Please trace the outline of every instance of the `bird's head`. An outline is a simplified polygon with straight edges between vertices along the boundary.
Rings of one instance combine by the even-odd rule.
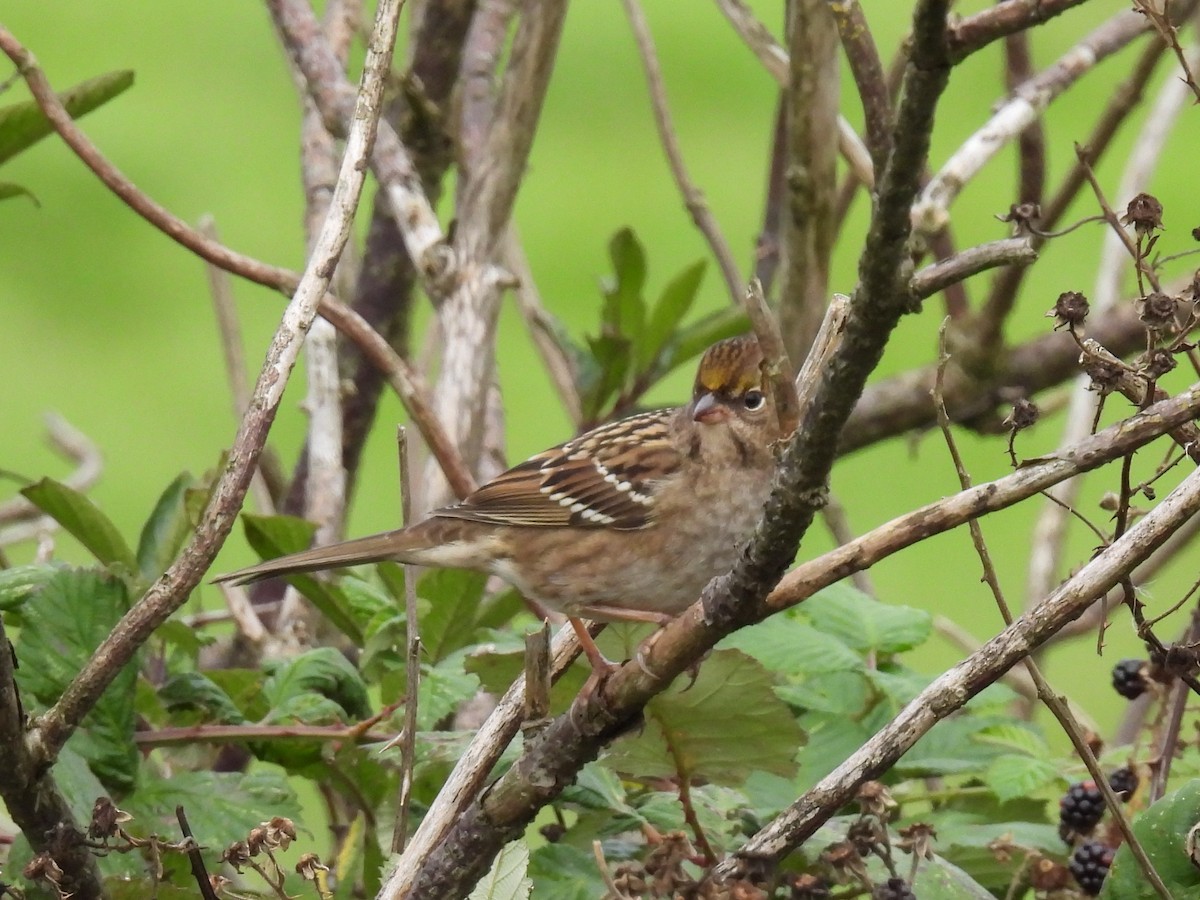
[[[778,422],[768,384],[764,384],[762,369],[763,356],[756,338],[751,335],[722,340],[710,347],[701,358],[696,377],[689,411],[692,421],[701,427],[701,433],[709,428],[722,427],[730,429],[732,433],[758,447],[765,447],[778,438]]]

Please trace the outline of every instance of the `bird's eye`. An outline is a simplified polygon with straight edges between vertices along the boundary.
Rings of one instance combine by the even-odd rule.
[[[744,407],[749,411],[757,411],[763,408],[765,401],[765,395],[762,391],[756,390],[749,390],[744,394],[743,401]]]

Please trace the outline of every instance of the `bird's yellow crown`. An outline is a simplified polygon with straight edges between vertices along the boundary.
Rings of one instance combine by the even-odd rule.
[[[697,395],[708,392],[731,396],[740,396],[753,389],[761,389],[761,367],[762,355],[757,339],[752,335],[726,339],[715,344],[706,351],[699,364],[694,390]]]

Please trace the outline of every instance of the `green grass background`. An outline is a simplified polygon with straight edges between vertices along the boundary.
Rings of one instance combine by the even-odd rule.
[[[30,478],[65,475],[69,467],[45,446],[41,415],[56,410],[100,444],[106,457],[105,475],[91,494],[132,541],[162,488],[180,471],[213,467],[235,430],[203,265],[119,204],[58,140],[51,138],[4,167],[0,177],[32,190],[41,206],[16,199],[0,206],[0,467]],[[82,122],[94,142],[144,191],[188,222],[210,212],[229,246],[273,263],[302,267],[301,197],[297,163],[298,102],[264,7],[243,1],[60,0],[52,4],[12,0],[0,6],[4,22],[34,53],[59,89],[113,68],[133,68],[137,82],[129,92]],[[552,86],[515,216],[541,292],[577,336],[595,328],[608,237],[622,226],[633,226],[649,252],[651,293],[706,250],[674,189],[655,136],[642,74],[619,4],[608,0],[581,0],[571,7]],[[758,227],[776,90],[711,2],[646,0],[687,164],[741,261],[749,261]],[[860,532],[958,488],[939,436],[893,441],[840,461],[832,486]],[[983,639],[1001,624],[963,530],[931,540],[872,570],[881,597],[947,614]],[[512,461],[564,438],[569,427],[510,304],[501,321],[500,368],[506,396]],[[1041,316],[1063,289],[1091,290],[1101,231],[1094,225],[1052,245],[1028,282],[1009,332],[1014,340],[1042,334],[1051,324]],[[994,45],[956,70],[940,112],[931,160],[934,168],[983,121],[1003,94],[1001,49]],[[1080,700],[1103,726],[1114,723],[1123,704],[1106,686],[1110,664],[1138,648],[1120,615],[1102,660],[1087,639],[1056,653],[1048,671],[1057,688]],[[1140,46],[1117,56],[1053,106],[1047,134],[1052,187]],[[392,424],[405,418],[397,401],[385,399],[348,529],[354,535],[395,525],[398,509]],[[1198,113],[1187,110],[1152,187],[1166,202],[1167,252],[1189,248],[1197,190],[1192,162]],[[1015,158],[1007,149],[966,189],[952,210],[960,246],[1006,236],[1006,227],[993,218],[1013,201]],[[984,528],[1012,603],[1021,605],[1033,503],[987,519]],[[942,304],[935,298],[899,327],[878,374],[886,376],[932,360]],[[280,296],[246,283],[234,285],[253,378],[283,306]],[[1039,29],[1034,51],[1038,68],[1048,65],[1087,29],[1128,4],[1098,0]],[[867,207],[860,196],[833,263],[832,289],[851,291]],[[297,372],[271,440],[289,464],[301,444],[303,379]],[[869,0],[864,5],[886,59],[906,31],[907,4]],[[973,477],[985,481],[1008,471],[1002,440],[960,435]],[[914,664],[932,674],[959,660],[961,652],[938,639],[914,656]],[[1054,447],[1059,421],[1051,417],[1020,442],[1029,457]],[[1152,585],[1150,602],[1163,605],[1178,597],[1189,575],[1183,572]],[[653,402],[674,403],[686,395],[690,375],[681,373],[655,391]],[[221,571],[251,560],[237,531],[215,565]],[[727,302],[711,265],[701,299],[706,310]],[[1116,486],[1115,472],[1091,480],[1090,498]],[[755,3],[764,22],[779,22],[782,3]],[[809,556],[829,546],[818,527],[800,552]],[[1072,541],[1076,560],[1084,561],[1093,541],[1082,532]],[[847,77],[843,107],[853,122],[861,118]],[[1114,191],[1120,165],[1107,160],[1099,172]],[[83,551],[64,538],[60,555],[82,562]],[[1141,119],[1135,118],[1117,144],[1125,150]],[[987,278],[973,282],[973,298],[984,295]],[[0,102],[25,98],[18,84]],[[1080,216],[1094,211],[1086,198],[1075,207]],[[958,7],[964,15],[985,5],[974,1]]]

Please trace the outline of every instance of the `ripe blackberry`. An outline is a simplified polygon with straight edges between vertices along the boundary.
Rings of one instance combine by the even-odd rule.
[[[1112,684],[1117,693],[1130,700],[1135,699],[1143,694],[1147,688],[1147,681],[1145,671],[1145,661],[1137,659],[1125,659],[1117,663],[1112,669]]]
[[[1060,801],[1060,825],[1081,832],[1090,831],[1102,818],[1105,808],[1103,795],[1094,781],[1087,780],[1072,784]]]
[[[1081,845],[1075,850],[1069,865],[1072,874],[1083,892],[1094,897],[1099,894],[1112,863],[1115,850],[1099,842],[1091,841]]]
[[[916,896],[907,882],[900,878],[889,878],[886,883],[877,884],[872,891],[870,900],[916,900]]]
[[[1109,774],[1109,785],[1118,798],[1124,801],[1128,801],[1136,791],[1139,785],[1139,777],[1130,767],[1125,767],[1115,770]]]

